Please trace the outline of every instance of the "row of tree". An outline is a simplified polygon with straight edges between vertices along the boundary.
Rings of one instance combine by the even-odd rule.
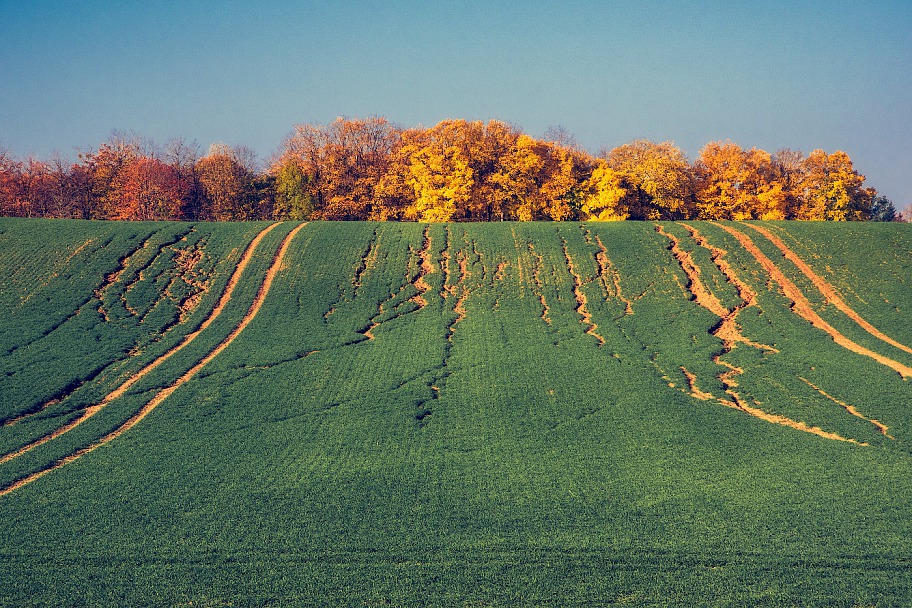
[[[204,155],[183,140],[172,140],[162,147],[138,138],[116,134],[96,150],[80,153],[72,164],[55,155],[49,162],[31,158],[19,160],[0,147],[0,215],[97,219],[247,220],[258,219],[398,220],[411,221],[741,219],[862,220],[892,221],[900,218],[891,202],[866,185],[846,153],[816,150],[808,156],[786,149],[772,155],[757,148],[746,150],[731,142],[709,142],[692,164],[674,144],[639,140],[593,155],[582,150],[565,130],[556,127],[539,140],[506,123],[447,119],[432,128],[399,129],[380,116],[366,119],[339,119],[327,125],[297,125],[265,170],[259,169],[251,150],[216,144]]]

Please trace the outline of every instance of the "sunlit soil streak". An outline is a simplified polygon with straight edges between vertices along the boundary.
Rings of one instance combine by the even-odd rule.
[[[376,263],[379,253],[379,238],[376,228],[370,238],[355,270],[351,280],[352,292],[350,297],[346,294],[346,290],[340,289],[339,298],[323,315],[324,322],[327,322],[341,304],[353,301],[358,295],[363,283],[363,278],[365,274],[372,270]]]
[[[594,336],[598,341],[599,347],[605,344],[605,340],[601,335],[596,332],[597,326],[592,320],[591,314],[588,310],[587,303],[587,299],[582,289],[583,282],[580,276],[576,271],[575,267],[569,253],[566,240],[562,238],[562,246],[568,270],[573,280],[573,290],[577,304],[576,311],[580,318],[580,322],[588,326],[585,333]]]
[[[888,426],[875,419],[868,418],[859,412],[855,407],[844,402],[834,397],[826,392],[803,377],[799,377],[803,382],[826,398],[840,406],[852,415],[870,423],[877,428],[880,433],[891,440],[896,438],[888,434]]]
[[[718,400],[725,405],[737,409],[768,422],[785,426],[830,440],[841,441],[867,447],[869,444],[849,438],[845,438],[835,433],[825,431],[819,427],[810,426],[803,422],[793,420],[785,416],[769,413],[759,408],[749,405],[734,389],[739,386],[733,377],[743,374],[743,369],[728,364],[716,356],[713,361],[730,369],[719,377],[726,386],[726,392],[734,401]]]
[[[442,391],[446,386],[449,375],[448,364],[454,344],[453,338],[456,331],[456,326],[466,318],[467,312],[464,305],[471,293],[467,283],[472,274],[469,268],[467,253],[463,250],[451,252],[452,236],[448,225],[445,232],[445,244],[442,254],[443,289],[440,294],[445,303],[453,299],[453,311],[455,315],[445,326],[445,340],[441,359],[428,383],[432,396],[417,402],[414,418],[419,428],[423,428],[429,423],[434,412],[434,403],[440,400]],[[454,256],[458,266],[458,277],[452,282],[452,275],[449,270],[449,265]]]
[[[425,277],[435,272],[434,266],[430,259],[431,238],[429,234],[430,227],[426,225],[423,235],[423,244],[422,248],[419,252],[419,256],[421,260],[420,268],[417,276],[413,284],[419,292],[413,299],[419,306],[419,310],[423,308],[427,305],[427,301],[424,296],[432,287],[425,281]]]
[[[540,317],[547,325],[551,325],[552,321],[550,317],[550,309],[545,297],[543,289],[544,284],[541,278],[541,273],[543,265],[543,257],[536,252],[532,243],[528,241],[527,245],[532,262],[532,275],[534,283],[537,288],[532,291],[538,298],[542,308],[542,312]]]
[[[900,343],[883,333],[863,318],[840,297],[833,286],[817,274],[792,250],[780,239],[765,228],[752,224],[746,224],[763,235],[782,251],[785,257],[795,264],[812,282],[825,298],[827,302],[832,304],[839,310],[854,321],[868,333],[889,344],[912,355],[912,348]]]
[[[409,245],[410,256],[404,281],[397,293],[391,294],[379,304],[377,312],[370,318],[366,327],[358,332],[370,341],[375,340],[374,330],[386,322],[423,309],[428,304],[425,295],[430,288],[424,279],[426,275],[435,272],[434,267],[430,259],[430,252],[431,240],[429,234],[429,227],[426,227],[424,233],[424,242],[422,248],[418,253],[419,263],[417,274],[413,277],[412,264],[416,251]],[[419,293],[407,300],[417,305],[417,309],[410,310],[405,312],[400,312],[399,308],[404,302],[393,305],[391,309],[398,314],[388,319],[381,320],[389,305],[401,295],[409,285],[414,286]]]
[[[797,286],[787,278],[784,274],[753,242],[747,235],[729,226],[722,224],[715,224],[734,236],[741,244],[767,271],[770,276],[780,287],[783,293],[793,303],[791,310],[809,322],[813,326],[829,334],[836,343],[850,351],[866,356],[897,372],[904,378],[912,377],[912,368],[868,349],[847,338],[823,319],[813,309],[810,303]]]
[[[709,243],[693,226],[683,224],[697,244],[710,252],[711,260],[730,284],[734,285],[742,302],[722,317],[722,321],[712,334],[724,341],[722,342],[741,343],[762,350],[773,353],[779,353],[778,349],[772,346],[751,341],[743,335],[740,327],[735,320],[741,311],[747,308],[757,306],[757,294],[751,287],[740,279],[725,258],[728,252]]]
[[[737,315],[745,308],[756,305],[756,295],[747,285],[740,281],[724,259],[725,251],[718,248],[710,247],[706,241],[694,228],[685,225],[698,244],[710,250],[714,263],[727,279],[737,287],[742,302],[730,311],[721,304],[714,294],[707,290],[700,279],[700,269],[692,260],[690,254],[680,249],[680,240],[657,225],[655,230],[668,238],[672,244],[669,249],[688,277],[688,286],[697,304],[720,317],[720,321],[710,333],[721,340],[723,344],[722,351],[713,357],[713,362],[728,369],[717,376],[725,388],[725,393],[732,399],[716,398],[720,404],[736,409],[767,422],[781,425],[829,439],[864,445],[868,445],[783,416],[767,412],[746,402],[735,389],[739,386],[735,378],[743,374],[744,370],[723,360],[723,356],[731,352],[740,343],[769,352],[779,352],[772,347],[752,342],[743,336],[736,321]],[[715,398],[711,393],[700,390],[696,384],[696,376],[681,367],[688,382],[690,391],[683,391],[697,399],[705,401]]]
[[[74,461],[117,438],[122,434],[135,426],[178,388],[190,380],[206,365],[232,343],[256,316],[263,304],[276,275],[281,268],[287,251],[294,237],[307,223],[302,223],[290,232],[283,240],[249,309],[241,321],[223,341],[171,385],[161,390],[135,414],[122,425],[88,447],[82,448],[59,460],[49,467],[17,481],[0,491],[0,496],[6,495],[35,480]],[[263,235],[278,224],[273,224],[257,236]]]
[[[63,426],[15,451],[0,457],[0,464],[5,463],[35,448],[61,436],[77,427],[106,407],[109,403],[123,395],[142,378],[154,370],[172,356],[186,347],[218,318],[229,301],[240,278],[250,261],[256,248],[265,236],[279,224],[275,223],[268,226],[258,234],[250,243],[243,254],[218,302],[215,307],[197,330],[189,334],[177,345],[128,378],[123,384],[103,398],[99,403],[88,407],[75,419]]]
[[[655,231],[669,239],[671,243],[669,249],[683,270],[689,282],[685,287],[692,295],[699,305],[722,319],[730,313],[721,303],[712,292],[707,289],[702,281],[700,268],[693,262],[689,252],[683,251],[680,247],[680,240],[672,234],[665,232],[661,225],[656,225]]]

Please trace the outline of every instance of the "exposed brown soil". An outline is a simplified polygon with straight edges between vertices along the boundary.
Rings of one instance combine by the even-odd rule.
[[[129,377],[116,389],[107,395],[97,404],[85,408],[77,418],[48,434],[12,452],[0,457],[0,464],[7,462],[74,429],[96,414],[114,400],[122,396],[135,384],[172,356],[186,347],[218,318],[229,301],[240,278],[247,266],[256,248],[262,240],[279,223],[275,223],[266,227],[251,241],[237,265],[217,304],[197,330],[189,334],[177,345]]]
[[[422,248],[417,252],[409,245],[410,256],[404,282],[400,287],[397,293],[392,293],[378,305],[377,312],[369,319],[367,327],[359,332],[369,340],[375,340],[374,330],[384,323],[422,309],[428,304],[425,294],[432,288],[425,280],[425,276],[435,272],[435,268],[430,256],[431,239],[429,233],[429,227],[425,227],[424,238]],[[398,310],[402,303],[393,305],[391,309],[398,313],[389,319],[381,320],[387,311],[387,306],[402,295],[409,286],[414,286],[418,293],[407,299],[418,307],[415,309],[403,312]],[[444,268],[446,268],[446,257],[449,253],[444,250]],[[413,267],[416,255],[418,260],[416,272]],[[447,285],[441,295],[446,298]]]
[[[532,275],[535,286],[533,292],[538,298],[542,308],[542,313],[540,317],[546,324],[551,325],[550,313],[550,309],[543,292],[543,282],[541,278],[541,272],[543,264],[543,257],[535,251],[533,244],[530,241],[527,245],[532,261]]]
[[[65,262],[65,266],[67,264],[88,246],[95,242],[96,239],[93,238],[86,241],[81,245],[74,250],[67,258]]]
[[[613,295],[625,303],[625,315],[633,315],[632,301],[624,296],[621,288],[620,279],[620,274],[611,263],[607,253],[607,249],[602,242],[598,234],[595,238],[600,250],[597,254],[597,259],[600,270],[600,274],[604,277],[605,271],[609,274],[614,287],[614,291]]]
[[[868,422],[877,428],[880,433],[890,439],[896,440],[894,437],[888,434],[888,426],[875,419],[868,418],[858,411],[857,408],[838,399],[829,394],[803,377],[798,377],[809,386],[831,401],[835,403],[852,415]]]
[[[688,382],[689,394],[693,397],[700,400],[713,400],[714,396],[710,393],[705,392],[699,389],[697,385],[697,379],[695,375],[687,370],[683,365],[679,368],[685,376]]]
[[[656,231],[671,241],[670,251],[679,263],[686,275],[689,283],[685,286],[699,305],[721,318],[728,316],[730,311],[724,307],[715,295],[707,289],[702,280],[700,268],[694,263],[689,252],[680,249],[680,240],[672,234],[665,231],[660,225],[656,225]]]
[[[94,296],[99,300],[98,311],[107,323],[111,320],[107,311],[104,306],[105,296],[110,289],[117,283],[121,276],[131,264],[133,258],[148,247],[152,237],[151,234],[144,242],[125,256],[121,258],[117,269],[105,276],[101,285],[94,290]]]
[[[696,302],[708,310],[720,316],[721,322],[711,333],[723,342],[723,351],[713,357],[713,362],[727,369],[717,376],[725,388],[725,393],[732,399],[716,398],[718,402],[770,423],[782,425],[828,439],[860,444],[856,441],[778,414],[772,414],[746,402],[735,389],[739,386],[736,377],[743,375],[744,370],[723,360],[722,356],[732,351],[738,343],[771,352],[779,352],[774,348],[753,342],[744,337],[736,321],[737,315],[745,308],[756,305],[756,293],[739,278],[725,259],[726,251],[709,244],[695,228],[685,225],[696,243],[709,250],[714,263],[727,280],[737,288],[741,302],[731,310],[726,309],[713,294],[703,286],[698,268],[688,253],[681,250],[677,238],[656,226],[656,230],[673,241],[670,249],[688,277],[690,289]],[[700,400],[710,400],[715,398],[712,394],[700,390],[696,385],[696,377],[682,366],[682,371],[688,380],[689,388],[688,394]]]
[[[912,377],[912,368],[868,349],[860,345],[846,337],[820,317],[800,290],[753,242],[747,235],[727,225],[717,224],[736,238],[746,250],[752,254],[779,286],[784,295],[791,300],[793,304],[791,308],[794,312],[809,322],[813,326],[829,334],[836,343],[850,351],[866,356],[894,370],[904,378]]]
[[[573,280],[573,291],[577,304],[576,311],[580,318],[582,324],[587,325],[586,334],[591,335],[597,339],[600,347],[605,344],[605,339],[596,331],[597,325],[593,322],[591,314],[587,306],[588,303],[587,298],[582,288],[583,282],[581,277],[576,270],[572,259],[569,253],[566,240],[562,240],[562,246],[568,270]]]
[[[510,261],[502,260],[497,264],[493,280],[498,282],[503,280],[504,276],[505,269],[510,266]]]
[[[842,299],[833,286],[820,276],[777,236],[764,227],[752,224],[746,224],[763,235],[782,251],[785,257],[797,266],[812,282],[828,302],[854,321],[868,333],[889,344],[912,355],[912,348],[900,343],[883,333],[863,318]]]
[[[206,365],[232,343],[256,316],[263,304],[275,277],[282,265],[284,257],[294,237],[307,223],[302,223],[290,232],[283,240],[249,309],[241,321],[223,341],[171,385],[161,390],[135,414],[122,425],[88,447],[83,448],[60,460],[50,467],[22,479],[0,491],[0,496],[7,494],[59,468],[108,443],[135,426],[178,388],[190,380]],[[245,266],[250,259],[249,255],[261,238],[278,224],[272,224],[261,232],[248,247],[244,257],[232,277],[230,285],[219,302],[221,309],[226,304],[243,269],[241,265]],[[122,395],[124,390],[123,385],[118,391]],[[214,319],[211,314],[207,321]]]
[[[713,334],[725,343],[740,343],[769,352],[777,353],[779,349],[752,341],[743,335],[742,331],[736,320],[740,312],[747,308],[757,306],[757,294],[750,286],[740,279],[726,259],[727,251],[711,244],[691,225],[683,224],[698,245],[708,250],[713,262],[729,283],[736,287],[741,302],[725,315]]]
[[[425,281],[425,277],[430,274],[434,273],[435,269],[430,257],[431,238],[429,234],[430,227],[426,226],[424,231],[423,238],[423,244],[419,254],[421,261],[419,272],[413,284],[419,292],[415,299],[419,306],[419,310],[427,305],[427,301],[424,296],[432,287]]]

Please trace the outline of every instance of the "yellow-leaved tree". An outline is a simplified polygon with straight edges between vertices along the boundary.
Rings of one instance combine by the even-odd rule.
[[[608,167],[621,175],[627,185],[629,199],[628,212],[631,219],[668,220],[689,219],[693,214],[693,187],[690,168],[684,153],[671,142],[656,143],[648,140],[638,140],[612,149],[606,156]]]
[[[846,152],[838,151],[828,154],[822,150],[814,150],[804,161],[802,167],[802,179],[800,183],[800,193],[795,214],[795,219],[839,221],[867,219],[870,215],[871,205],[876,193],[873,189],[862,187],[865,177],[854,170],[851,160]]]
[[[473,173],[468,160],[457,146],[450,146],[441,150],[428,146],[409,152],[409,172],[406,182],[414,192],[414,201],[405,209],[405,218],[425,222],[444,222],[452,220],[459,207],[465,206],[470,199],[474,182]]]
[[[590,177],[585,184],[585,196],[582,202],[581,210],[586,220],[605,221],[613,221],[624,220],[629,217],[628,200],[628,190],[624,184],[623,175],[608,166],[607,162],[603,160],[598,162],[597,166],[593,169]]]

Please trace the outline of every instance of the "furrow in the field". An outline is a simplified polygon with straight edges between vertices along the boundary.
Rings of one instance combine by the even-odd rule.
[[[1,497],[35,480],[76,460],[115,439],[135,426],[178,388],[190,380],[204,367],[229,346],[257,315],[269,293],[273,280],[281,268],[288,249],[295,236],[307,223],[302,223],[286,235],[277,251],[251,306],[237,326],[211,351],[168,387],[162,389],[135,414],[120,426],[91,445],[81,449],[59,460],[49,467],[19,480],[0,491]],[[259,239],[279,224],[275,223],[263,230],[254,240]],[[240,274],[237,270],[229,283],[232,290]],[[223,308],[228,299],[224,297],[219,303]],[[255,242],[248,246],[248,252],[252,252]],[[244,260],[250,260],[245,252]]]
[[[890,439],[896,439],[887,433],[889,427],[877,420],[866,417],[855,407],[831,395],[819,387],[802,377],[799,377],[803,382],[829,400],[843,408],[852,415],[870,423],[877,428],[881,434]]]
[[[94,296],[99,300],[98,311],[107,323],[111,320],[109,316],[108,311],[105,307],[105,296],[115,285],[123,274],[131,264],[134,257],[138,255],[147,248],[155,233],[148,236],[139,246],[135,248],[119,259],[118,264],[118,268],[104,277],[102,284],[94,290]]]
[[[194,277],[194,269],[201,259],[203,250],[197,247],[198,242],[193,248],[175,250],[174,264],[176,271],[164,289],[159,300],[170,299],[175,305],[179,312],[173,319],[162,326],[150,342],[159,342],[174,329],[186,321],[190,314],[195,311],[212,282],[213,276],[207,275],[203,281]],[[0,426],[11,426],[44,412],[67,399],[80,389],[111,369],[141,354],[141,347],[136,347],[107,365],[98,368],[88,374],[83,378],[64,387],[49,399],[12,418],[0,421]],[[191,288],[187,293],[180,295],[173,294],[174,286],[178,282],[183,282]],[[157,304],[157,302],[146,312],[147,316]],[[140,322],[146,321],[144,316]]]
[[[35,448],[59,437],[79,426],[92,417],[113,401],[126,393],[133,385],[171,357],[186,347],[218,318],[231,298],[233,292],[259,243],[279,223],[273,223],[262,230],[251,242],[246,249],[216,305],[197,330],[189,334],[178,344],[131,376],[117,388],[103,398],[99,403],[85,408],[77,418],[48,434],[12,452],[0,457],[0,464],[7,462]]]
[[[764,227],[752,224],[746,224],[756,231],[762,234],[782,252],[784,256],[799,268],[803,274],[807,276],[828,302],[833,305],[867,332],[890,345],[911,354],[912,348],[896,341],[875,327],[849,306],[832,285],[815,272],[811,267],[780,239]]]
[[[717,224],[736,238],[741,244],[764,268],[770,276],[772,280],[779,284],[781,291],[793,303],[791,309],[797,314],[809,322],[813,326],[827,333],[837,344],[850,351],[870,358],[900,374],[904,378],[912,377],[912,368],[864,347],[849,339],[828,323],[815,311],[806,297],[801,291],[756,245],[747,235],[730,226],[722,224]]]
[[[424,296],[430,290],[431,286],[425,281],[425,277],[430,274],[434,273],[435,269],[430,257],[431,239],[429,234],[430,226],[426,226],[423,233],[423,242],[421,250],[418,252],[421,262],[419,271],[413,282],[414,287],[415,286],[419,293],[412,299],[419,305],[419,310],[425,307],[428,302]]]
[[[147,307],[145,311],[137,310],[130,302],[130,294],[147,282],[156,280],[154,274],[149,272],[154,266],[169,256],[168,265],[170,269],[176,269],[179,254],[188,250],[177,246],[179,242],[188,242],[188,235],[196,232],[196,228],[192,226],[187,230],[175,235],[173,239],[158,246],[156,251],[143,262],[139,266],[128,280],[124,281],[119,293],[119,297],[122,305],[129,315],[138,319],[140,323],[144,322],[146,316],[155,306],[158,302],[167,298],[167,289],[159,290],[159,296],[157,300]],[[166,274],[169,270],[161,270],[158,276]]]
[[[358,332],[368,340],[375,340],[373,331],[384,323],[422,309],[427,305],[426,293],[431,289],[424,279],[425,275],[434,272],[433,264],[430,259],[431,240],[429,234],[429,227],[426,228],[423,234],[424,239],[421,249],[417,252],[409,245],[409,251],[408,266],[404,280],[396,293],[392,293],[378,304],[377,312],[369,319],[366,327]],[[404,300],[409,287],[414,287],[418,294]],[[418,307],[401,311],[399,308],[410,303]],[[392,317],[386,317],[389,311],[396,312]]]
[[[601,346],[605,344],[605,340],[597,331],[597,326],[594,322],[587,306],[588,303],[586,295],[582,289],[583,283],[582,279],[577,271],[567,246],[567,241],[561,238],[562,247],[568,271],[572,279],[573,284],[572,288],[577,305],[575,309],[580,318],[580,323],[587,326],[585,333],[594,337],[598,340],[598,345]]]
[[[693,261],[689,252],[680,249],[680,240],[674,235],[665,231],[660,225],[656,225],[656,232],[669,239],[671,243],[668,248],[676,259],[686,275],[688,282],[685,288],[699,305],[721,318],[728,316],[730,311],[724,307],[715,295],[706,287],[701,279],[701,270]]]
[[[139,311],[132,307],[127,297],[130,292],[143,282],[145,273],[163,253],[167,249],[173,246],[196,229],[191,225],[187,230],[175,235],[172,239],[157,245],[150,245],[155,233],[147,238],[141,246],[120,260],[120,267],[115,271],[107,276],[102,286],[95,290],[95,296],[99,301],[98,310],[106,322],[112,320],[110,309],[105,307],[106,299],[110,301],[113,297],[108,293],[114,290],[122,308],[132,317],[140,317]],[[123,277],[125,273],[129,273],[127,277]]]
[[[706,401],[715,399],[715,397],[710,393],[701,390],[697,385],[697,377],[685,367],[681,366],[680,368],[688,382],[689,394],[693,397],[700,400]]]
[[[723,360],[723,356],[731,352],[740,343],[769,352],[779,352],[774,348],[753,342],[743,336],[736,320],[739,313],[746,308],[756,305],[756,293],[740,280],[724,258],[726,253],[723,249],[712,247],[693,226],[685,226],[696,243],[710,251],[713,262],[726,279],[737,287],[741,302],[731,310],[726,309],[719,301],[703,284],[700,278],[700,269],[693,261],[689,253],[680,249],[680,240],[657,225],[655,230],[668,238],[672,244],[669,248],[688,278],[688,288],[697,304],[720,317],[720,321],[710,332],[724,343],[722,351],[713,357],[713,362],[727,369],[718,376],[731,399],[717,398],[718,402],[728,407],[732,407],[764,421],[789,427],[828,439],[859,444],[857,440],[847,438],[781,415],[770,413],[749,404],[735,389],[739,386],[735,378],[743,374],[744,370]],[[696,388],[695,376],[682,368],[689,384],[688,394],[700,400],[709,400],[715,396]]]
[[[725,341],[735,343],[739,342],[755,348],[774,353],[779,352],[774,346],[754,342],[745,337],[736,321],[738,314],[745,308],[757,306],[756,300],[757,294],[749,285],[740,279],[726,259],[727,251],[709,243],[696,228],[687,224],[683,224],[697,244],[710,252],[710,256],[713,262],[728,282],[735,286],[741,301],[733,310],[723,317],[713,334]]]
[[[352,293],[349,295],[346,289],[340,287],[338,299],[324,312],[323,317],[325,322],[335,313],[338,307],[345,303],[353,301],[357,296],[363,284],[364,275],[370,272],[376,265],[379,254],[379,239],[377,230],[375,228],[360,258],[351,280],[351,289]]]
[[[469,265],[468,253],[469,243],[465,240],[465,247],[453,252],[451,228],[447,226],[445,230],[445,246],[441,254],[445,277],[443,283],[442,299],[446,302],[452,298],[452,310],[455,315],[445,325],[445,343],[443,349],[443,355],[439,365],[432,369],[432,376],[428,383],[431,393],[430,397],[417,403],[415,415],[415,419],[420,429],[428,424],[434,411],[433,403],[440,399],[440,395],[449,377],[448,364],[454,343],[453,339],[458,325],[466,318],[467,312],[465,302],[472,293],[467,281],[472,275]],[[453,273],[448,270],[451,259],[457,260],[458,271],[454,280]],[[472,250],[478,259],[478,253],[473,243]]]
[[[595,235],[595,242],[600,249],[595,255],[599,270],[599,276],[606,294],[618,298],[625,306],[624,316],[634,314],[631,300],[624,296],[621,286],[620,274],[611,262],[606,249],[599,235]],[[589,230],[586,231],[587,242],[591,243]],[[609,277],[610,281],[611,286],[609,286]]]
[[[528,241],[527,245],[530,256],[532,260],[532,276],[535,286],[532,290],[539,300],[542,310],[540,317],[546,324],[551,325],[552,323],[550,316],[550,309],[543,291],[544,284],[541,278],[541,273],[543,265],[543,257],[536,252],[532,243]]]

